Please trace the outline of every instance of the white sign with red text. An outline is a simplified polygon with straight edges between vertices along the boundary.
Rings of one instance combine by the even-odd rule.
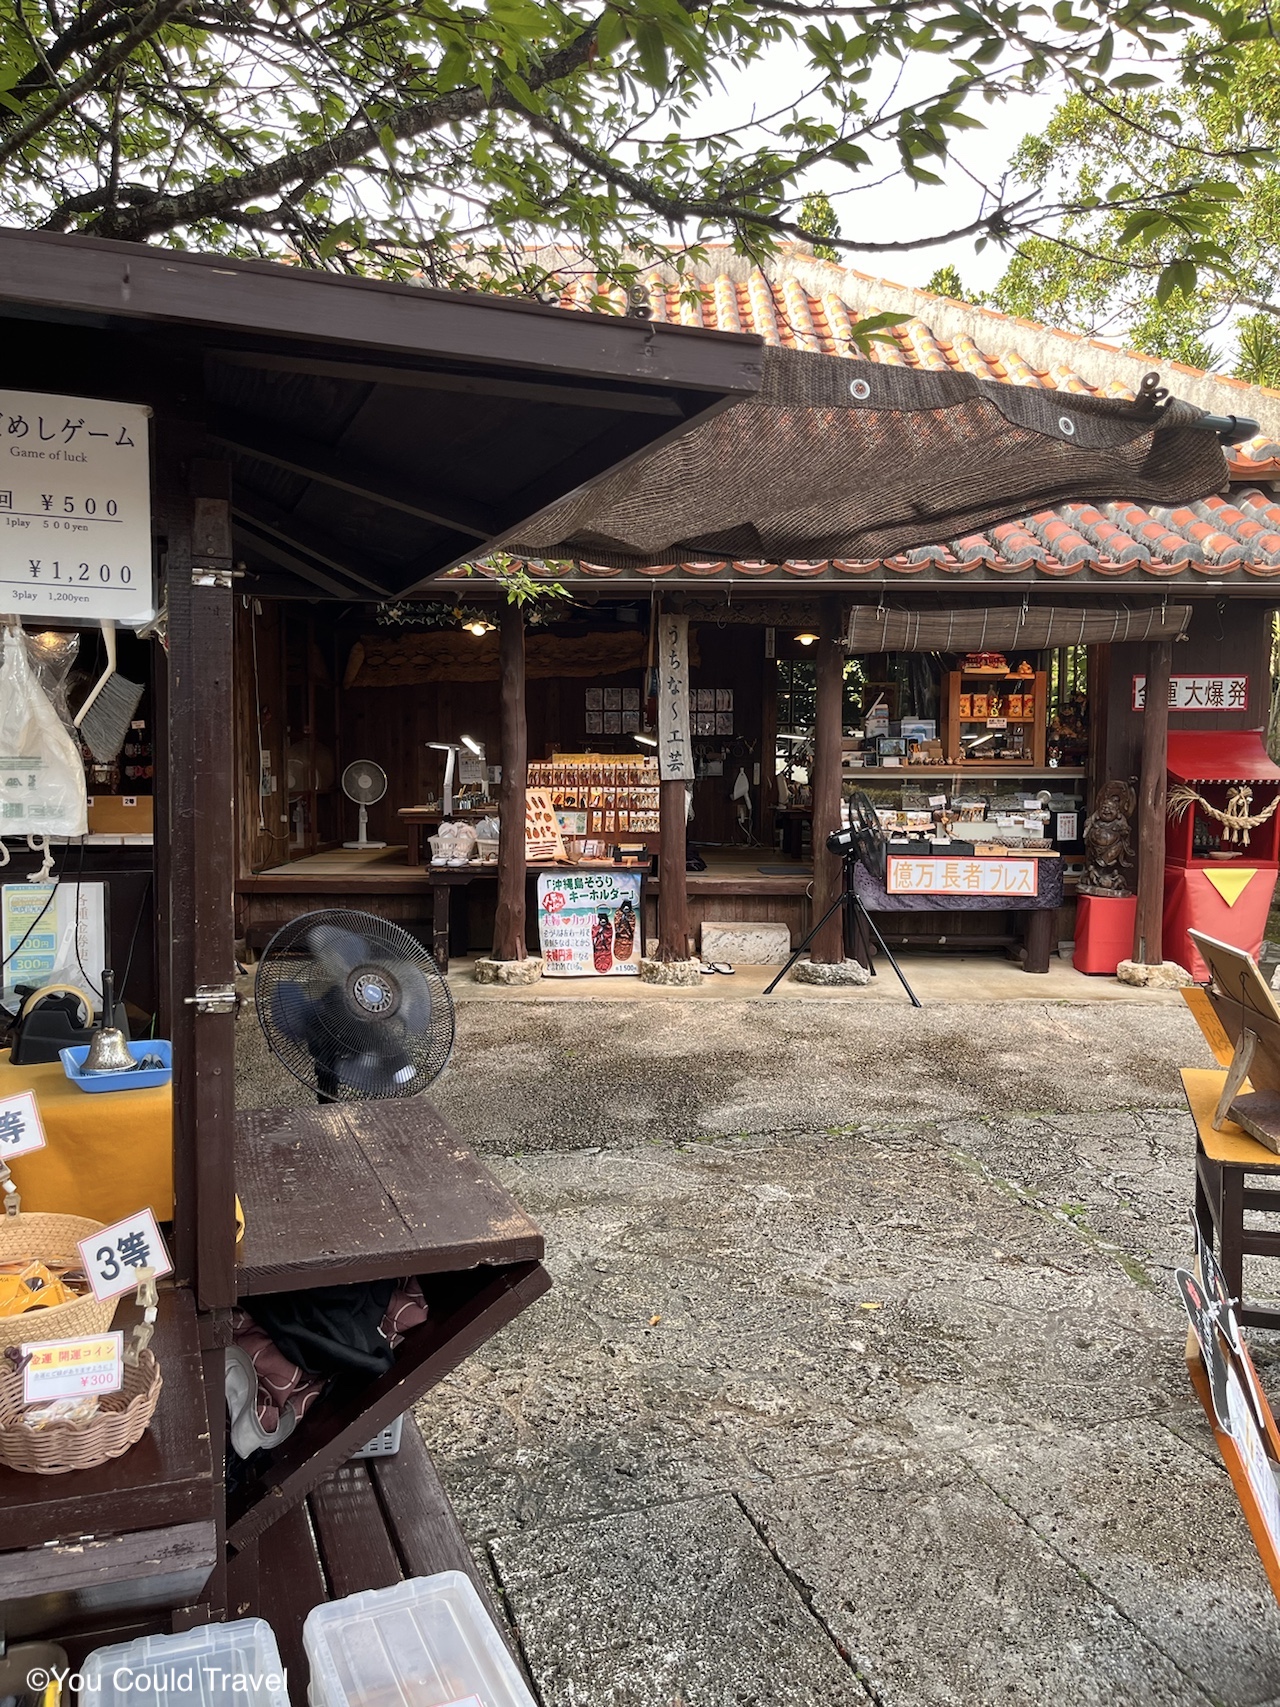
[[[1038,890],[1038,862],[1033,859],[961,857],[915,857],[892,855],[888,858],[886,890],[889,894],[910,895],[954,894],[958,896],[1007,897],[1036,897]]]

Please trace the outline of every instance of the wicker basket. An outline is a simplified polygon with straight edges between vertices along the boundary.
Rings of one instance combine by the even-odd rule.
[[[102,1224],[89,1218],[53,1213],[20,1213],[15,1216],[0,1214],[0,1262],[9,1262],[25,1256],[46,1260],[70,1260],[79,1265],[78,1241],[102,1230]],[[91,1295],[49,1308],[29,1310],[17,1316],[0,1319],[0,1351],[9,1345],[94,1336],[109,1330],[115,1314],[117,1299],[101,1303]]]
[[[125,1363],[122,1390],[101,1398],[99,1411],[89,1422],[80,1426],[54,1423],[37,1430],[22,1422],[22,1376],[5,1360],[0,1360],[0,1463],[16,1471],[50,1476],[94,1467],[123,1454],[143,1436],[153,1416],[163,1382],[155,1355],[143,1350],[136,1364]]]

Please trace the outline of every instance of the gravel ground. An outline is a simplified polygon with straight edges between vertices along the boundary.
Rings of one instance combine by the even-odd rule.
[[[1185,1258],[1192,1141],[1175,1069],[1210,1058],[1182,1009],[1027,1003],[933,1005],[921,1015],[886,1005],[673,1002],[462,1004],[457,1052],[435,1100],[546,1230],[554,1290],[432,1393],[418,1416],[480,1562],[491,1573],[544,1707],[1086,1707],[1280,1707],[1280,1619],[1182,1365],[1184,1331],[1170,1273]],[[245,1103],[276,1102],[285,1088],[245,1023],[241,1078]],[[1264,1383],[1280,1368],[1264,1333],[1253,1334]]]

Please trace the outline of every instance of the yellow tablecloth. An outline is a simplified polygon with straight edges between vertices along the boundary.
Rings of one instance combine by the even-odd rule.
[[[86,1216],[107,1224],[149,1206],[160,1221],[173,1219],[171,1086],[88,1095],[66,1079],[61,1063],[13,1067],[6,1053],[0,1055],[0,1099],[31,1089],[35,1094],[47,1140],[46,1147],[11,1161],[11,1171],[25,1211],[58,1212]]]

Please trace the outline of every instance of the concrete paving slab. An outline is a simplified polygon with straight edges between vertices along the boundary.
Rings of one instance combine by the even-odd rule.
[[[1083,1432],[1003,1433],[964,1453],[983,1481],[1104,1594],[1173,1661],[1225,1707],[1253,1707],[1273,1692],[1280,1673],[1280,1615],[1228,1479],[1220,1464],[1200,1454],[1154,1420],[1136,1419]]]
[[[525,1649],[544,1707],[785,1707],[867,1707],[868,1697],[848,1664],[732,1499],[724,1497],[662,1506],[526,1537],[500,1539],[491,1548],[499,1576],[518,1623]]]
[[[847,1651],[880,1707],[1112,1707],[1205,1707],[1211,1700],[1090,1583],[1039,1538],[964,1465],[901,1459],[860,1466],[816,1482],[800,1481],[744,1494],[744,1505],[773,1551],[811,1595],[813,1610]]]
[[[420,1414],[468,1525],[485,1535],[804,1474],[818,1475],[884,1448],[957,1446],[984,1437],[991,1426],[1048,1418],[1078,1426],[1193,1402],[1187,1389],[1175,1311],[1135,1288],[1122,1268],[1083,1239],[1073,1224],[1039,1215],[925,1138],[895,1130],[778,1144],[749,1143],[499,1160],[495,1168],[547,1232],[553,1294],[465,1364]]]

